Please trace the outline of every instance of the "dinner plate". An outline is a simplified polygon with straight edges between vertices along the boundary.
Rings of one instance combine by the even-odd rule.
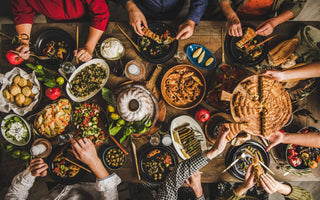
[[[178,46],[178,40],[174,40],[171,44],[168,44],[170,48],[163,50],[165,51],[161,54],[152,55],[151,56],[150,51],[157,49],[159,45],[158,43],[150,38],[148,38],[150,41],[150,45],[148,45],[145,50],[142,46],[143,41],[142,43],[143,36],[140,36],[136,34],[135,35],[133,39],[141,51],[137,53],[142,57],[142,58],[151,63],[158,64],[164,63],[171,59],[174,55],[176,53]],[[171,37],[175,37],[176,35],[175,31],[169,25],[162,23],[150,23],[149,25],[148,23],[148,28],[153,32],[159,35],[163,34],[167,29],[171,35]]]
[[[188,59],[192,62],[192,64],[202,69],[208,69],[206,70],[213,69],[216,65],[216,61],[215,57],[210,50],[203,46],[198,44],[190,44],[187,48],[186,52],[187,52]],[[198,57],[194,58],[192,56],[195,51],[200,48],[204,49],[202,51],[202,52],[205,51],[205,54],[202,62],[200,63],[198,63],[198,59],[200,55]],[[208,66],[205,66],[206,61],[210,58],[211,57],[213,58],[213,62]]]
[[[65,48],[66,50],[66,54],[62,60],[57,59],[39,60],[39,63],[44,65],[48,68],[53,70],[57,70],[60,66],[60,64],[66,61],[71,61],[73,58],[73,51],[75,48],[74,40],[70,34],[63,30],[58,28],[51,28],[41,33],[37,38],[35,44],[35,51],[36,55],[46,56],[42,51],[47,46],[45,45],[51,41],[59,42],[64,40],[67,45],[69,45]]]
[[[243,153],[245,148],[251,147],[254,151],[259,151],[263,160],[264,164],[269,167],[270,163],[270,158],[268,153],[263,145],[253,140],[251,140],[246,142],[239,146],[232,146],[228,151],[225,158],[225,166],[227,167]],[[243,181],[246,173],[246,170],[240,170],[241,164],[244,162],[247,164],[245,165],[250,165],[249,161],[244,161],[242,160],[244,159],[241,159],[233,166],[228,170],[229,173],[238,179],[242,181]]]
[[[25,120],[21,117],[15,114],[10,114],[6,116],[5,116],[2,121],[1,124],[1,129],[2,135],[9,143],[19,146],[23,146],[27,144],[28,144],[31,139],[31,132],[30,127],[27,121]],[[28,140],[27,140],[24,142],[23,143],[15,141],[14,140],[10,138],[5,135],[5,129],[3,128],[5,124],[5,120],[9,118],[11,118],[12,117],[16,117],[20,118],[25,125],[26,125],[28,133]]]
[[[178,164],[178,160],[177,156],[175,152],[171,147],[162,146],[152,146],[148,143],[147,143],[140,148],[137,155],[138,155],[138,165],[142,179],[148,182],[155,183],[159,183],[164,181],[172,169]],[[149,176],[148,170],[144,167],[143,163],[150,162],[156,162],[160,159],[158,159],[159,155],[165,155],[163,154],[168,154],[171,158],[172,164],[169,165],[169,167],[165,167],[161,166],[159,168],[157,164],[158,172],[161,171],[161,167],[165,170],[161,173],[162,178],[160,179],[154,180],[154,176],[150,175]],[[159,150],[161,152],[149,158],[147,156],[150,152],[155,150]]]
[[[87,100],[91,98],[97,94],[107,82],[110,72],[109,66],[108,65],[104,60],[96,58],[97,59],[93,59],[83,64],[76,69],[71,75],[69,79],[69,83],[71,83],[71,82],[78,72],[79,72],[86,67],[93,64],[97,64],[100,63],[105,69],[107,75],[106,76],[106,77],[101,84],[99,89],[97,89],[94,91],[89,95],[85,97],[77,97],[71,93],[73,92],[70,91],[70,85],[68,84],[66,84],[66,90],[67,94],[73,101],[78,102],[82,102]]]
[[[262,47],[262,51],[261,55],[260,55],[254,59],[251,58],[251,56],[247,55],[244,51],[236,46],[236,43],[243,37],[234,37],[227,34],[225,40],[225,51],[227,56],[230,61],[230,62],[240,64],[247,66],[254,66],[260,63],[267,57],[268,49],[268,42],[264,43]],[[258,35],[254,38],[257,42],[258,43],[264,41],[267,37]],[[243,35],[244,34],[249,26],[255,30],[256,28],[251,25],[246,25],[242,26]]]
[[[51,154],[49,157],[47,162],[48,166],[48,170],[52,178],[57,182],[64,185],[71,185],[77,183],[79,183],[81,178],[82,178],[85,173],[85,169],[84,171],[81,167],[78,173],[73,177],[61,177],[57,175],[54,171],[54,161],[53,161],[58,154],[60,153],[61,149],[62,148],[58,148],[57,150],[52,153]],[[69,166],[73,164],[69,163],[71,162],[65,161],[68,167]],[[84,166],[84,164],[79,161],[76,162],[78,163]],[[65,151],[62,152],[65,153]]]
[[[204,139],[201,142],[200,140],[200,145],[202,152],[206,151],[207,149],[207,147],[204,133],[199,124],[191,117],[187,115],[181,115],[172,120],[170,128],[171,137],[173,142],[173,145],[178,154],[182,159],[186,160],[187,158],[185,154],[181,151],[183,148],[181,144],[180,138],[177,133],[176,135],[178,136],[175,138],[174,133],[174,129],[178,127],[182,126],[187,123],[190,125],[186,126],[196,130],[198,130],[194,132],[196,136],[197,135],[198,135]]]

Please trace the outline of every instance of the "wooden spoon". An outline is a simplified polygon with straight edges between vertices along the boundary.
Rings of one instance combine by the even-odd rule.
[[[159,76],[162,69],[162,67],[159,63],[156,67],[156,68],[153,73],[149,81],[147,81],[146,86],[147,89],[152,92],[156,99],[159,101],[160,95],[160,93],[156,86],[156,83],[157,79]]]

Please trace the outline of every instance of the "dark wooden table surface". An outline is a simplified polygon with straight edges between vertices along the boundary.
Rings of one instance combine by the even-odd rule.
[[[188,44],[195,43],[203,45],[213,52],[217,60],[218,65],[221,61],[221,26],[226,30],[226,26],[225,22],[219,21],[202,21],[196,28],[193,36],[187,40],[179,41],[178,51],[185,51]],[[155,67],[155,65],[142,60],[127,39],[121,33],[116,26],[114,22],[110,22],[107,29],[101,38],[100,42],[109,37],[114,37],[119,39],[123,44],[125,48],[125,54],[122,60],[124,64],[131,60],[136,59],[141,60],[146,66],[147,71],[145,79],[148,80]],[[225,167],[225,161],[224,156],[228,148],[228,146],[222,156],[213,160],[201,170],[203,172],[202,181],[206,183],[215,182],[222,180],[235,182],[239,181],[228,173],[220,174]],[[1,152],[0,156],[0,178],[1,176],[0,186],[7,186],[13,177],[19,170],[23,168],[21,161],[13,159],[9,153]],[[276,173],[276,179],[284,181],[319,181],[320,169],[313,170],[313,173],[303,176],[298,176],[290,174],[283,177],[284,171],[277,169],[275,161],[271,158],[270,168]],[[76,33],[76,23],[51,23],[46,24],[33,24],[31,41],[35,41],[36,35],[40,33],[47,28],[54,27],[60,28],[66,31],[74,38]],[[274,32],[280,35],[270,43],[271,48],[279,42],[289,38],[295,34],[299,28],[300,22],[287,22],[277,27]],[[177,110],[166,104],[167,112],[165,121],[162,127],[163,130],[167,130],[172,119],[183,114],[194,116],[195,110],[201,106],[208,108],[213,113],[221,112],[203,102],[200,105],[193,109],[186,111]],[[126,165],[119,170],[115,171],[122,179],[123,182],[138,182],[136,172],[130,147],[127,147],[129,154]],[[319,91],[303,101],[309,110],[312,110],[313,114],[316,118],[320,118],[320,112]],[[320,128],[319,124],[315,124],[308,118],[295,116],[292,124],[288,130],[292,131],[296,131],[303,126],[310,125]],[[0,72],[5,73],[11,70],[12,66],[5,60],[4,55],[9,48],[8,41],[1,40],[1,49]],[[124,77],[117,77],[111,74],[105,87],[112,88],[116,88],[121,83],[128,80]],[[88,32],[88,24],[84,23],[78,23],[80,31],[80,47],[85,42]],[[179,64],[174,57],[164,64],[165,66],[156,84],[160,90],[160,83],[163,73],[169,68],[175,65]],[[207,86],[211,85],[214,70],[206,70],[200,69],[207,81]],[[15,35],[14,25],[2,25],[1,31],[10,35]],[[43,96],[40,104],[32,113],[28,113],[26,116],[39,111],[47,104],[52,102]],[[119,23],[129,36],[133,36],[133,31],[127,23]],[[139,147],[148,142],[148,138],[136,139],[134,141],[139,150]],[[102,107],[106,104],[102,99],[100,92],[94,98]],[[119,64],[119,61],[107,61],[111,68]],[[94,175],[87,175],[84,180],[94,181]],[[171,22],[166,22],[177,30],[178,24]],[[320,27],[320,23],[316,22],[310,22],[310,24]],[[248,22],[256,26],[260,22]],[[183,63],[191,64],[187,59]],[[1,113],[1,120],[5,115],[5,113]],[[65,92],[61,95],[66,97]],[[200,124],[203,128],[205,124]],[[1,136],[1,141],[5,140]],[[52,179],[46,178],[50,181]]]

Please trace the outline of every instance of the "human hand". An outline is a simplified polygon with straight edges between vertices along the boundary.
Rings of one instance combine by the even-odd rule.
[[[225,129],[225,127],[221,126],[220,126],[219,130],[219,134],[214,145],[207,153],[207,157],[210,159],[212,159],[221,153],[222,153],[226,146],[226,145],[228,142],[226,138],[227,134],[231,131],[229,129]]]
[[[272,134],[265,138],[267,139],[271,142],[270,143],[268,147],[267,146],[266,151],[270,151],[270,149],[279,144],[282,143],[285,136],[285,133],[280,131],[275,132],[277,133]]]
[[[28,59],[30,55],[29,44],[23,44],[25,43],[21,44],[20,45],[20,46],[16,48],[16,51],[19,52],[19,56],[23,59],[26,60]]]
[[[76,50],[74,50],[74,56],[78,58],[79,58],[79,60],[83,62],[87,62],[92,59],[92,56],[93,50],[91,50],[87,47],[86,46],[81,48],[80,48]]]
[[[254,168],[252,164],[250,164],[247,169],[245,176],[244,180],[245,178],[245,181],[243,183],[244,188],[248,190],[248,189],[252,188],[255,184],[256,183],[254,177]]]
[[[282,81],[286,80],[285,79],[284,73],[281,71],[273,70],[269,70],[267,71],[262,75],[267,75],[272,77],[281,82]]]
[[[252,164],[250,164],[247,169],[245,176],[245,179],[242,185],[239,186],[235,191],[236,194],[240,195],[240,196],[244,194],[251,188],[255,185],[254,172],[253,174],[254,169]]]
[[[76,158],[89,166],[92,165],[96,165],[94,164],[100,161],[101,161],[98,156],[94,145],[88,138],[84,138],[82,139],[76,140],[72,138],[71,140],[72,146],[72,150]]]
[[[176,39],[186,39],[190,38],[193,34],[195,25],[195,22],[191,20],[186,20],[184,23],[180,24],[178,29],[178,33],[176,37]]]
[[[192,175],[191,176],[191,177],[185,180],[187,185],[192,188],[196,196],[196,198],[198,198],[202,196],[203,195],[203,191],[201,183],[201,173],[198,171],[197,171]]]
[[[45,177],[47,175],[47,171],[48,165],[44,162],[42,158],[36,158],[31,160],[30,165],[29,171],[31,172],[32,176],[39,177]]]
[[[257,28],[256,34],[259,35],[266,36],[270,35],[273,31],[273,30],[276,25],[273,20],[274,19],[269,19],[265,21],[260,24]]]
[[[261,185],[267,193],[272,194],[276,192],[278,192],[284,195],[287,195],[291,193],[291,187],[285,184],[283,184],[275,180],[271,175],[267,174],[263,174],[262,176],[261,174]]]
[[[141,36],[145,35],[143,34],[145,33],[141,30],[145,27],[148,28],[147,22],[145,17],[143,13],[140,10],[132,1],[128,1],[126,5],[126,7],[129,17],[129,23],[133,28],[136,33]]]
[[[231,36],[241,37],[243,34],[240,20],[237,15],[238,14],[235,13],[231,14],[231,15],[227,17],[228,25],[228,34]]]

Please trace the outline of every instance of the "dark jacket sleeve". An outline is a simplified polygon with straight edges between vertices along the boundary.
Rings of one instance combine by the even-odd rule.
[[[88,8],[91,21],[90,26],[100,30],[105,31],[109,18],[110,12],[109,14],[109,9],[105,1],[106,0],[86,0]]]
[[[190,10],[188,15],[188,19],[192,20],[193,21],[197,24],[199,23],[202,16],[203,15],[208,4],[208,1],[206,0],[191,0]]]
[[[33,19],[35,14],[35,10],[25,1],[27,0],[11,0],[11,7],[12,13],[14,18],[13,18],[15,25],[24,24],[33,24]]]

